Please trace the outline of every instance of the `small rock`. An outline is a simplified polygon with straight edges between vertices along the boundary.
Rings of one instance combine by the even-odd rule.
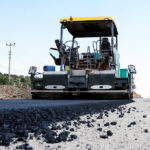
[[[26,142],[26,138],[24,137],[18,137],[18,141],[21,141]]]
[[[97,130],[101,132],[102,130],[102,128],[97,128]]]
[[[108,130],[107,132],[107,136],[112,136],[113,134],[111,130]]]
[[[145,129],[144,132],[147,133],[148,133],[148,129]]]
[[[103,119],[103,114],[101,114],[96,118],[99,119]]]
[[[106,135],[100,135],[100,138],[107,139],[109,137]]]
[[[124,116],[124,114],[120,114],[119,117],[119,118],[123,118]]]
[[[118,122],[114,121],[109,124],[113,125],[117,125],[117,123]]]
[[[75,131],[74,128],[71,128],[70,131]]]
[[[132,122],[126,127],[131,127],[132,125],[136,125],[136,124],[135,120],[134,122]]]
[[[78,122],[78,126],[82,125],[80,124],[82,123]]]
[[[111,111],[112,113],[115,112],[115,109],[112,109]]]
[[[57,130],[61,130],[61,126],[59,124],[57,127]]]
[[[72,124],[70,123],[72,122],[68,121],[67,120],[66,125],[70,126]]]
[[[126,127],[131,127],[131,124],[130,124]]]
[[[63,141],[65,141],[63,142],[67,141],[68,136],[70,132],[68,131],[64,131],[60,133],[58,139],[58,141],[61,141],[59,142]]]
[[[93,118],[92,121],[92,122],[96,122]]]
[[[97,125],[98,126],[100,126],[99,122]]]
[[[74,126],[77,127],[78,125],[78,124],[75,120],[74,122]]]
[[[30,135],[29,138],[29,140],[33,140],[33,135]]]
[[[104,111],[105,114],[108,114],[108,111]]]
[[[36,139],[39,140],[40,140],[41,137],[39,136],[38,135]]]
[[[143,115],[143,118],[146,118],[147,116],[148,115]]]
[[[109,126],[110,125],[108,121],[107,123],[104,124],[104,126]]]
[[[50,131],[52,132],[48,132],[42,136],[46,137],[45,138],[45,142],[50,143],[55,143],[56,141],[56,140],[54,136],[56,135],[55,132],[54,132]]]
[[[87,127],[92,127],[93,126],[89,121],[87,124]]]
[[[57,130],[57,128],[56,124],[52,124],[51,130]]]
[[[73,139],[71,138],[69,138],[68,141],[73,141]]]
[[[56,141],[56,139],[52,136],[50,137],[46,139],[45,138],[45,142],[50,143],[55,143]]]
[[[87,119],[90,119],[90,116],[87,116]]]
[[[69,128],[70,127],[66,126],[66,130],[69,130]]]
[[[131,125],[136,125],[136,124],[135,120],[134,122],[131,122]]]
[[[70,137],[73,139],[77,139],[77,135],[73,134],[72,133]]]
[[[80,121],[80,123],[84,124],[88,123],[85,121]]]
[[[58,147],[59,148],[61,148],[60,144]]]

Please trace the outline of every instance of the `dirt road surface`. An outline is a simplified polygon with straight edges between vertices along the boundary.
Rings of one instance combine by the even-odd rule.
[[[39,150],[128,150],[149,150],[150,146],[150,99],[134,99],[133,101],[125,100],[117,100],[97,101],[93,100],[83,101],[59,100],[55,101],[53,100],[49,101],[45,100],[0,100],[0,149],[8,149],[12,150],[16,149]]]

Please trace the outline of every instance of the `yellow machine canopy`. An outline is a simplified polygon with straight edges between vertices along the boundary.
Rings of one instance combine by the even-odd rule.
[[[68,30],[72,35],[72,36],[77,37],[99,37],[112,36],[112,25],[113,23],[114,35],[115,36],[117,36],[118,33],[117,28],[114,21],[112,17],[69,17],[71,18],[66,18],[60,19],[60,21]]]

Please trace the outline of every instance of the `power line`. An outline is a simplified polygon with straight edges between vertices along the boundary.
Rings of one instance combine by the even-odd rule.
[[[16,45],[14,44],[16,43],[11,43],[7,44],[6,42],[6,46],[9,46],[10,47],[9,52],[9,67],[8,68],[9,80],[10,82],[10,71],[11,59],[11,47]]]

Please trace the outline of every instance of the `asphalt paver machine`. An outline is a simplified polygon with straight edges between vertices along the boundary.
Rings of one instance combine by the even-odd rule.
[[[67,18],[60,19],[61,26],[60,39],[55,40],[56,48],[51,48],[50,54],[54,61],[56,65],[60,66],[60,71],[56,71],[55,66],[44,66],[44,70],[41,78],[37,77],[37,68],[34,66],[30,67],[29,72],[31,75],[31,91],[33,99],[44,98],[48,98],[53,99],[58,98],[62,99],[66,98],[73,99],[71,98],[80,99],[132,99],[133,95],[133,89],[135,88],[133,74],[135,74],[136,70],[134,65],[130,65],[125,69],[120,69],[120,57],[118,51],[118,33],[116,25],[112,17],[82,17],[76,18],[71,17]],[[87,43],[87,48],[84,53],[79,53],[80,47],[78,44],[78,38],[92,38],[97,39],[91,43],[91,48]],[[64,30],[67,29],[69,33],[72,37],[72,39],[64,42]]]

